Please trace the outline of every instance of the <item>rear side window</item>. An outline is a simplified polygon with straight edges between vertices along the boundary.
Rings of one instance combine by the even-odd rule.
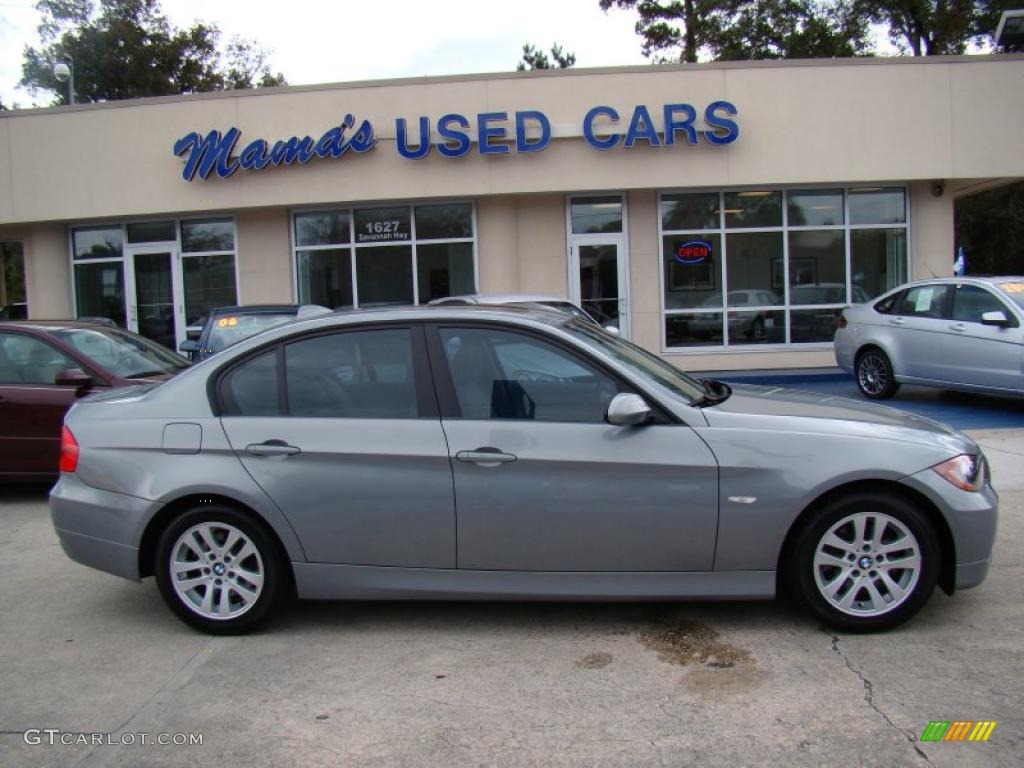
[[[1013,315],[1003,303],[997,297],[987,290],[981,287],[972,285],[958,285],[955,290],[953,300],[952,319],[958,321],[980,323],[983,314],[987,312],[1000,311],[1010,320],[1012,325],[1016,326],[1016,321]]]
[[[917,286],[908,289],[902,296],[896,314],[910,316],[940,319],[944,317],[949,286],[932,284]]]
[[[399,419],[418,418],[418,408],[411,331],[405,328],[342,332],[305,339],[285,345],[287,396],[290,416],[298,417]]]
[[[873,309],[882,314],[894,314],[896,311],[905,292],[899,292],[890,296],[875,304]]]
[[[260,417],[280,415],[278,363],[279,356],[276,348],[248,360],[229,371],[221,382],[220,389],[222,404],[222,411],[224,415]]]

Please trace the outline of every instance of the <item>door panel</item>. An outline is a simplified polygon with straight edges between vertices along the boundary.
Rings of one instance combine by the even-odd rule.
[[[943,381],[949,376],[943,365],[943,339],[949,324],[946,313],[948,285],[922,285],[910,289],[900,298],[900,304],[884,322],[888,323],[891,342],[892,361],[898,376],[933,381]]]
[[[232,416],[221,419],[228,439],[245,468],[288,518],[310,561],[362,565],[455,568],[455,528],[453,492],[447,446],[438,419],[342,419]],[[287,452],[289,447],[300,449],[296,454]]]
[[[445,419],[443,423],[452,454],[458,517],[458,567],[468,569],[550,571],[701,571],[712,570],[718,510],[717,463],[707,446],[685,425],[614,427],[610,425]],[[483,450],[514,456],[515,461],[458,460],[458,453]]]
[[[954,290],[952,313],[942,341],[947,380],[958,384],[1012,390],[1024,390],[1024,333],[1014,313],[996,296],[980,286],[958,285]],[[989,311],[1002,311],[1016,327],[985,326],[980,321],[981,315]]]

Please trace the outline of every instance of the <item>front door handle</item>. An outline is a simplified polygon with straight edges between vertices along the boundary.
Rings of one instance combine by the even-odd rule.
[[[475,463],[482,466],[496,466],[502,463],[508,463],[517,461],[517,457],[513,454],[503,452],[496,448],[490,447],[483,447],[472,451],[461,451],[456,454],[456,457],[459,461],[469,463]]]
[[[950,325],[949,328],[954,331],[959,332],[966,330],[965,324],[961,323],[955,323],[957,324]]]
[[[905,321],[903,317],[897,317],[896,318],[892,318],[889,322],[894,325],[903,325]]]
[[[250,444],[246,446],[246,452],[252,456],[267,457],[294,455],[300,453],[301,448],[286,443],[285,441],[276,439],[271,439],[258,444]]]

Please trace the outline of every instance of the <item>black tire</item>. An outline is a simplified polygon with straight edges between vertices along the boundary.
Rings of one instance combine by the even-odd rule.
[[[855,376],[858,388],[863,395],[871,399],[889,399],[900,389],[900,384],[896,379],[893,367],[887,355],[881,350],[875,347],[869,347],[858,353],[855,363]]]
[[[244,634],[255,630],[267,620],[288,596],[290,580],[277,543],[264,527],[234,508],[215,504],[203,504],[177,515],[162,532],[156,547],[154,572],[160,593],[171,610],[185,623],[207,634],[220,635]],[[214,618],[203,614],[203,602],[195,602],[205,598],[206,590],[212,590],[211,598],[225,609],[223,618]],[[218,550],[203,550],[203,538],[195,533],[184,536],[198,527],[214,538]],[[172,571],[172,557],[184,572],[178,573],[178,584],[183,587],[186,582],[199,582],[193,589],[185,590],[175,584],[175,575]],[[232,529],[242,536],[230,548],[234,555],[220,549],[220,545],[228,544]],[[261,575],[263,581],[257,589],[255,581],[247,581]],[[244,594],[256,594],[255,599],[245,600]],[[221,604],[221,591],[226,593],[225,602]],[[243,544],[251,544],[252,555]],[[198,553],[206,551],[207,561]]]
[[[796,536],[787,567],[788,582],[797,597],[812,613],[834,629],[858,633],[882,631],[894,628],[914,616],[929,599],[938,579],[941,548],[934,527],[925,514],[913,503],[897,496],[871,492],[860,492],[831,502],[815,513]],[[837,530],[854,532],[855,523],[845,521],[861,516],[875,516],[876,524],[866,524],[864,530],[874,534],[878,526],[882,527],[882,547],[869,545],[873,551],[864,551],[863,546],[850,546],[850,554],[856,551],[855,560],[841,566],[831,564],[830,554],[840,552],[825,541],[824,536]],[[912,563],[910,543],[916,545],[918,560],[915,577],[911,568],[900,568],[900,563]],[[852,603],[844,611],[835,604],[852,593]],[[890,591],[881,575],[882,570],[897,589]],[[881,605],[871,597],[869,582],[882,600]],[[838,584],[839,592],[831,600],[825,593]],[[825,550],[823,563],[814,564],[820,548]],[[898,549],[886,555],[881,550],[906,545],[907,549]],[[865,567],[860,564],[876,557],[880,560]],[[913,538],[900,538],[900,533],[909,533]],[[850,541],[855,544],[858,538],[853,534]],[[907,587],[901,596],[900,587]],[[845,532],[839,539],[846,541]]]

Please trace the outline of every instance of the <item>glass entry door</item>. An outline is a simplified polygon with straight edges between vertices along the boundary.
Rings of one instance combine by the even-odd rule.
[[[604,327],[615,327],[624,338],[629,338],[626,280],[625,248],[622,238],[595,240],[579,238],[572,245],[572,286],[573,298]]]
[[[179,257],[175,248],[162,247],[130,250],[125,265],[128,306],[127,324],[129,329],[176,351],[184,338],[184,314],[181,300],[182,290]]]

